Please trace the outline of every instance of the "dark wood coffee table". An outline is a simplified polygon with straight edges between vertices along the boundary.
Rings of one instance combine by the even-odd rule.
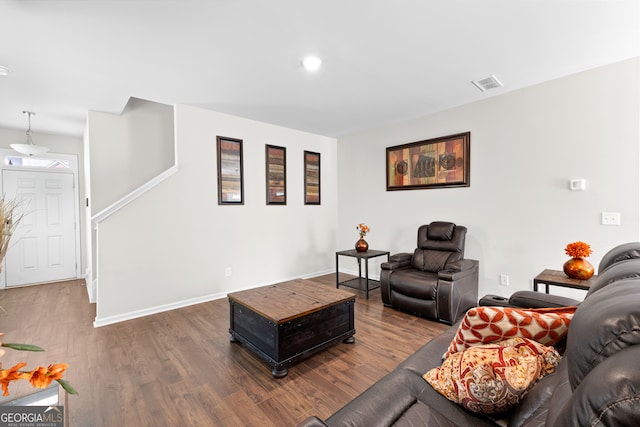
[[[354,342],[354,313],[355,295],[338,289],[316,287],[301,280],[262,287],[228,294],[230,306],[230,341],[240,342],[272,366],[272,375],[276,378],[284,377],[288,372],[287,367],[339,341],[350,343]]]

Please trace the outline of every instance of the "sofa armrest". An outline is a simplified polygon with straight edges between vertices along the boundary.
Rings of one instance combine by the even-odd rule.
[[[411,264],[412,257],[413,255],[409,253],[399,253],[390,256],[388,262],[381,263],[381,270],[394,270],[409,267]]]
[[[509,305],[522,308],[549,308],[554,307],[575,306],[580,304],[580,301],[571,298],[543,293],[532,291],[516,291],[509,299]]]
[[[328,427],[328,425],[318,418],[314,416],[311,416],[306,419],[298,424],[297,427]]]
[[[444,270],[441,270],[438,274],[439,279],[443,279],[451,281],[455,281],[467,276],[467,275],[474,274],[477,270],[478,261],[469,259],[464,259],[453,262],[446,265]]]

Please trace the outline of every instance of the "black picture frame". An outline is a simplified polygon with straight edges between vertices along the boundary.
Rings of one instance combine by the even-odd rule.
[[[386,148],[386,187],[387,191],[401,190],[464,187],[470,187],[470,132],[466,132]]]
[[[217,136],[217,161],[218,183],[218,205],[240,205],[244,204],[243,165],[243,141],[239,139]]]
[[[321,205],[321,157],[320,153],[308,151],[304,150],[304,205]]]
[[[286,147],[282,147],[273,145],[266,144],[265,149],[266,190],[266,205],[287,205],[286,174]]]

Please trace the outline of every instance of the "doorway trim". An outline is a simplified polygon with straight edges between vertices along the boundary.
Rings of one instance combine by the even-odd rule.
[[[75,251],[76,279],[83,277],[82,273],[80,228],[79,195],[79,179],[78,156],[73,154],[50,153],[34,156],[25,156],[18,153],[13,150],[0,148],[0,171],[9,170],[34,171],[45,171],[55,173],[73,173],[74,181],[74,212]],[[38,159],[61,160],[68,162],[69,167],[62,169],[50,168],[35,166],[11,165],[7,164],[6,157],[20,157],[32,159]],[[7,289],[6,268],[5,261],[3,258],[2,263],[2,272],[0,275],[0,289]],[[0,187],[4,184],[2,181],[2,173],[0,173]]]

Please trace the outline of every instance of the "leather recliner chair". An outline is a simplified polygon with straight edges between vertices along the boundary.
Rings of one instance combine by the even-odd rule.
[[[452,324],[470,308],[477,305],[478,297],[478,260],[464,259],[465,240],[467,228],[450,222],[434,222],[419,227],[417,235],[417,247],[413,253],[400,253],[392,255],[386,263],[381,264],[381,296],[384,305],[450,324]]]

